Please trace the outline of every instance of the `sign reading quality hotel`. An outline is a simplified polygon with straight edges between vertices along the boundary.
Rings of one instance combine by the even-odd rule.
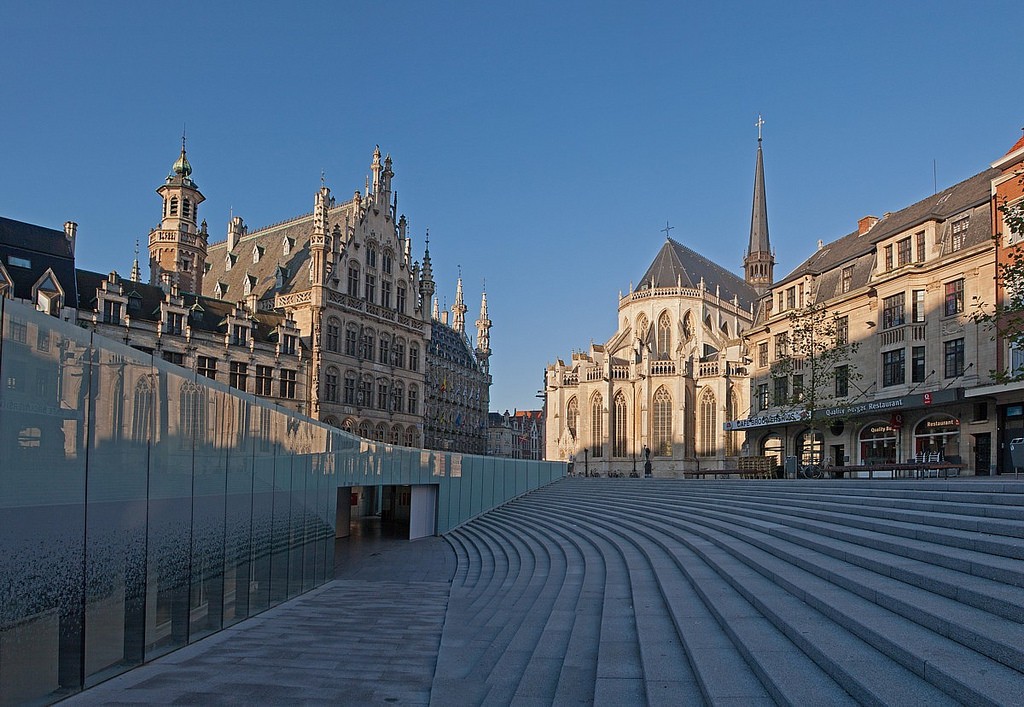
[[[824,409],[820,415],[826,418],[842,416],[846,417],[900,409],[909,409],[925,407],[935,404],[954,402],[963,397],[963,389],[952,389],[873,401]],[[809,418],[807,411],[792,411],[765,415],[761,415],[738,420],[727,421],[722,424],[725,431],[734,431],[789,424],[805,421]]]

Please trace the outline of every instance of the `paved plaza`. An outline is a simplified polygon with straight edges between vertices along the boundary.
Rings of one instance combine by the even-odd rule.
[[[477,518],[446,536],[405,543],[374,532],[338,544],[336,579],[316,590],[74,697],[74,704],[178,704],[283,703],[485,705],[602,704],[1014,704],[1024,690],[1024,483],[992,480],[850,481],[670,481],[619,479],[566,479]]]

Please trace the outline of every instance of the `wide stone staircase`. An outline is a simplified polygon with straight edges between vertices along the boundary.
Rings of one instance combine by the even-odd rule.
[[[687,481],[620,479],[565,479],[483,515],[446,535],[458,557],[431,695],[431,704],[655,704],[944,704],[999,705],[1024,704],[1024,482],[975,480],[893,481]]]

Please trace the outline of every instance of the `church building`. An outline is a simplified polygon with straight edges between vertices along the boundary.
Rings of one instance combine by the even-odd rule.
[[[755,302],[771,284],[774,264],[768,233],[761,140],[759,135],[751,226],[745,260],[745,277],[740,277],[668,237],[634,290],[619,298],[616,333],[603,344],[592,344],[588,351],[573,353],[568,363],[560,359],[546,368],[546,459],[573,461],[576,474],[625,476],[642,474],[649,458],[654,476],[672,478],[685,470],[736,467],[743,436],[723,430],[723,424],[749,408],[749,375],[742,334],[753,323]]]

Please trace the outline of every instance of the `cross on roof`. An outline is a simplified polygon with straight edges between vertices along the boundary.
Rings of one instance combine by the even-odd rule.
[[[755,124],[758,129],[758,141],[760,142],[762,139],[762,127],[766,121],[763,121],[762,116],[759,114],[757,122]]]
[[[666,234],[666,238],[670,238],[669,232],[675,228],[675,227],[670,226],[668,221],[666,221],[666,227],[660,230]]]

